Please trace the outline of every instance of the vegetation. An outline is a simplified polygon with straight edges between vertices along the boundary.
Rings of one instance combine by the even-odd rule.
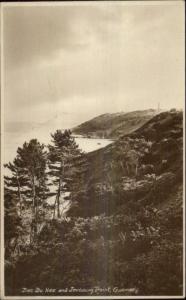
[[[62,191],[65,191],[69,182],[71,179],[68,177],[67,172],[72,166],[72,163],[75,157],[80,156],[81,152],[78,148],[78,146],[75,142],[74,138],[71,136],[71,132],[68,130],[65,130],[64,134],[62,131],[58,130],[52,135],[53,140],[52,141],[54,145],[49,145],[48,148],[49,148],[48,159],[49,163],[48,166],[50,170],[48,173],[52,179],[52,181],[53,185],[57,185],[57,189],[55,193],[54,193],[56,196],[56,200],[54,206],[54,215],[55,217],[56,204],[57,206],[57,216],[59,219],[60,215],[60,199]]]
[[[35,138],[28,143],[24,143],[22,148],[19,147],[17,151],[17,155],[13,163],[6,164],[5,166],[11,171],[13,176],[10,177],[6,176],[5,179],[5,185],[8,190],[10,195],[11,188],[17,188],[17,194],[19,202],[19,212],[21,217],[22,211],[24,208],[24,203],[27,205],[29,202],[32,209],[31,225],[30,236],[31,243],[37,236],[38,230],[38,226],[40,222],[40,218],[43,213],[42,208],[47,195],[46,194],[47,190],[46,181],[46,153],[44,150],[44,145],[41,145]]]
[[[33,290],[38,286],[42,291],[43,295],[68,295],[62,289],[74,287],[76,291],[69,295],[90,295],[90,288],[97,287],[93,295],[154,295],[158,296],[177,295],[182,295],[183,287],[183,268],[182,260],[183,254],[182,189],[183,185],[182,170],[183,145],[182,118],[182,112],[172,111],[159,114],[133,133],[121,137],[114,143],[102,149],[86,154],[81,153],[69,131],[62,132],[58,130],[52,135],[53,140],[46,150],[37,142],[31,141],[18,150],[18,154],[13,163],[7,165],[12,174],[11,178],[5,178],[5,279],[7,295],[22,295],[22,287]],[[36,238],[25,242],[28,233],[32,231],[30,219],[36,218],[35,210],[31,215],[27,214],[30,208],[35,202],[43,212],[42,224],[37,231]],[[69,191],[68,200],[70,204],[66,214],[61,213],[60,208],[64,200],[66,191]],[[53,207],[47,204],[47,199],[53,194],[55,199]],[[44,162],[39,164],[40,171],[33,166],[39,157]],[[116,294],[108,292],[108,287],[121,289]],[[19,202],[27,204],[24,209],[20,210]],[[36,179],[43,184],[34,186]],[[77,289],[82,287],[88,292],[82,292]],[[25,290],[24,295],[33,295],[29,292]],[[46,288],[53,289],[50,293],[46,292]],[[27,161],[21,153],[26,153]],[[27,154],[28,148],[32,150]]]
[[[85,136],[92,137],[117,139],[119,137],[132,132],[144,124],[154,116],[158,113],[152,109],[141,111],[135,111],[127,113],[121,112],[122,113],[105,114],[101,115],[86,122],[74,128],[73,129],[73,133]]]

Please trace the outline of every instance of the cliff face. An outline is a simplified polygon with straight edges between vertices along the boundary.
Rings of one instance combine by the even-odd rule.
[[[152,109],[148,109],[150,110],[136,111],[127,113],[121,112],[122,113],[104,114],[99,116],[76,127],[72,129],[73,133],[91,137],[112,138],[117,138],[125,134],[127,134],[135,130],[144,124],[154,116],[157,112]]]

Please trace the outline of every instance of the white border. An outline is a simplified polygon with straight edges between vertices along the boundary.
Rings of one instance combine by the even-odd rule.
[[[105,4],[110,6],[114,5],[133,6],[134,4],[137,5],[141,6],[142,4],[145,5],[160,5],[161,2],[161,5],[175,5],[175,3],[179,2],[183,2],[184,4],[184,0],[134,0],[119,0],[121,1],[113,0],[107,0],[109,1],[104,0],[100,0],[94,1],[88,0],[80,1],[76,0],[72,1],[68,0],[54,1],[49,1],[35,2],[31,0],[30,2],[25,1],[19,2],[8,2],[8,1],[3,3],[3,7],[7,7],[14,6],[12,7],[19,6],[77,6],[81,5],[86,6],[96,6],[97,4],[105,6]]]
[[[1,122],[0,126],[1,130],[1,147],[0,151],[1,159],[1,165],[0,163],[1,169],[1,181],[0,179],[1,187],[0,186],[1,194],[1,204],[0,202],[1,222],[0,226],[1,232],[1,237],[0,246],[1,244],[0,251],[0,264],[1,270],[0,279],[1,277],[0,286],[0,296],[2,293],[2,298],[4,294],[4,237],[4,198],[3,173],[4,153],[4,149],[3,145],[4,139],[4,113],[3,115],[4,109],[4,97],[3,99],[4,91],[4,79],[3,74],[4,64],[3,55],[4,57],[3,48],[3,6],[1,3],[0,10],[1,31],[0,35],[1,39],[0,44],[1,42],[1,77],[0,75],[1,81]]]
[[[113,296],[58,296],[5,296],[4,293],[4,238],[3,240],[4,232],[4,200],[3,202],[4,196],[3,175],[4,147],[2,147],[4,139],[4,114],[3,116],[4,108],[4,76],[3,78],[4,63],[3,56],[4,58],[3,47],[3,11],[4,7],[31,6],[73,6],[77,5],[88,6],[94,6],[98,4],[101,5],[123,5],[127,6],[134,5],[141,5],[142,2],[144,6],[145,5],[160,5],[160,1],[162,5],[173,5],[178,2],[183,3],[183,8],[185,8],[185,0],[173,0],[151,1],[146,0],[140,1],[116,1],[111,1],[63,1],[59,2],[53,1],[49,2],[45,1],[41,2],[5,2],[0,4],[1,28],[0,37],[1,35],[1,102],[1,147],[0,151],[1,157],[1,203],[0,202],[1,222],[0,227],[1,231],[0,256],[1,260],[0,269],[0,279],[1,277],[0,286],[0,296],[2,300],[9,300],[13,299],[17,300],[24,299],[65,299],[184,299],[185,297],[185,243],[185,104],[183,111],[183,295],[181,296]]]

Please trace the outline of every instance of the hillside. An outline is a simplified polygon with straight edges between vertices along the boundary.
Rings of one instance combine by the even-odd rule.
[[[182,149],[183,137],[182,116],[182,112],[164,112],[158,115],[157,115],[136,131],[128,135],[122,137],[114,143],[102,149],[86,154],[86,163],[82,163],[82,173],[80,173],[84,192],[87,192],[88,207],[83,207],[82,203],[84,199],[81,194],[81,205],[79,205],[81,210],[85,209],[87,216],[87,211],[91,210],[91,202],[95,208],[91,212],[91,214],[96,214],[100,213],[99,208],[102,202],[99,198],[96,190],[99,185],[99,190],[102,189],[107,191],[107,200],[109,194],[113,199],[114,191],[108,193],[109,187],[117,190],[119,187],[119,196],[121,196],[121,190],[120,186],[125,186],[125,180],[129,179],[137,184],[138,181],[144,180],[148,181],[146,175],[153,178],[152,173],[155,177],[172,172],[175,179],[182,178]],[[75,193],[76,202],[72,199],[72,203],[77,202],[77,196]],[[103,200],[103,211],[105,208],[105,203]],[[76,179],[80,182],[80,176]],[[117,201],[112,200],[116,205]],[[73,206],[72,204],[71,213],[73,210]],[[91,199],[89,199],[89,195],[91,195]],[[80,184],[77,188],[80,189]]]
[[[183,119],[182,112],[170,111],[155,116],[140,128],[128,135],[124,135],[115,142],[102,149],[87,154],[76,160],[69,170],[73,175],[70,182],[70,194],[69,198],[71,205],[66,218],[48,220],[38,236],[37,244],[29,247],[29,255],[21,255],[12,268],[8,264],[6,272],[7,284],[7,290],[10,289],[12,294],[18,294],[23,286],[31,289],[37,285],[43,291],[48,287],[53,287],[53,292],[46,295],[99,295],[136,296],[140,295],[153,296],[182,295],[183,285],[182,270],[183,247],[183,222],[182,217],[183,195]],[[61,287],[74,287],[74,292],[67,293]],[[25,275],[24,271],[29,269],[33,270]],[[30,295],[28,291],[24,295]]]
[[[90,228],[94,225],[96,229],[89,229],[92,234],[91,241],[103,240],[105,244],[102,251],[108,255],[105,264],[110,260],[111,269],[107,270],[111,277],[107,280],[114,285],[119,281],[122,287],[136,288],[139,294],[152,295],[164,295],[173,294],[178,295],[182,293],[182,200],[183,179],[182,175],[183,169],[183,135],[182,112],[165,112],[156,116],[132,134],[122,137],[117,141],[103,149],[87,155],[86,167],[82,167],[82,173],[74,183],[74,190],[71,196],[72,205],[68,215],[82,217],[81,225],[89,218],[87,222]],[[98,256],[104,265],[101,249]],[[99,272],[103,272],[103,266],[98,266]]]
[[[122,112],[118,113],[109,114],[109,113],[101,115],[86,122],[72,129],[73,133],[78,134],[85,136],[107,138],[117,138],[122,135],[130,133],[140,127],[153,117],[158,111],[151,109],[147,110],[139,111],[135,111],[127,113]]]

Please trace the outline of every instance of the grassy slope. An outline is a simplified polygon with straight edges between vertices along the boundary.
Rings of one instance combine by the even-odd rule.
[[[73,132],[77,134],[94,136],[99,137],[116,138],[124,134],[130,133],[131,132],[135,130],[141,126],[150,119],[156,114],[155,110],[150,109],[148,110],[140,111],[136,111],[127,113],[121,112],[122,113],[105,114],[101,115],[78,126],[73,129]]]

